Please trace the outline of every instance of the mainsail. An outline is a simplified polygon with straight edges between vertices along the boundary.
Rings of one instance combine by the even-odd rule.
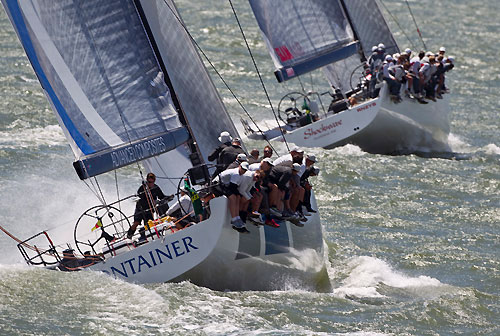
[[[379,9],[375,0],[249,0],[254,13],[276,67],[275,74],[280,82],[319,68],[323,66],[329,81],[337,87],[346,90],[350,90],[350,81],[352,72],[361,64],[360,57],[369,58],[372,46],[381,43],[385,44],[387,52],[393,53],[399,50],[397,45]],[[355,53],[359,48],[363,55]]]
[[[203,156],[216,145],[217,135],[222,130],[236,132],[200,58],[172,2],[160,1],[109,0],[103,1],[57,0],[2,0],[32,65],[76,157],[75,168],[82,179],[97,175],[126,165],[171,151],[191,139],[198,142]]]
[[[256,18],[276,67],[275,73],[279,83],[347,57],[356,53],[358,49],[358,45],[355,41],[353,32],[338,0],[250,0],[250,4]]]

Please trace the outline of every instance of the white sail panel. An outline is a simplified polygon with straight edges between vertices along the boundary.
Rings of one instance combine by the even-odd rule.
[[[168,88],[159,79],[161,72],[133,1],[127,0],[88,1],[68,0],[36,0],[28,1],[2,0],[5,7],[39,79],[71,144],[78,162],[75,166],[81,178],[96,175],[172,149],[189,139],[189,134],[180,122]]]
[[[339,2],[335,0],[249,0],[253,11],[277,68],[276,75],[280,82],[308,72],[356,53],[357,48],[351,28]]]

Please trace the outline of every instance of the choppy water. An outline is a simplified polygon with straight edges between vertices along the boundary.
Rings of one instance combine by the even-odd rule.
[[[101,274],[52,272],[24,267],[14,241],[0,234],[0,334],[53,335],[71,334],[134,335],[176,334],[367,335],[500,335],[499,276],[500,168],[499,109],[500,69],[500,25],[498,19],[500,4],[497,0],[410,1],[428,46],[434,50],[444,44],[449,54],[456,56],[457,66],[449,76],[452,100],[450,143],[454,151],[467,154],[468,160],[427,159],[414,156],[383,156],[366,154],[353,145],[326,151],[315,149],[322,171],[315,183],[329,254],[328,268],[332,289],[329,293],[313,293],[288,283],[282,292],[217,292],[188,283],[139,286],[113,280]],[[98,202],[78,179],[71,166],[72,155],[4,12],[0,9],[0,223],[18,237],[26,237],[48,227],[71,236],[72,225],[81,212]],[[184,0],[177,4],[194,36],[248,108],[259,120],[271,119],[265,109],[267,104],[237,28],[228,3],[224,1],[193,2]],[[280,89],[274,82],[271,64],[246,2],[234,1],[274,103],[296,82]],[[404,1],[386,0],[385,4],[407,29],[416,45],[418,40]],[[132,169],[123,169],[119,174],[119,181],[132,181],[121,189],[122,194],[135,192],[138,174]],[[220,82],[215,80],[231,114],[237,121],[242,112]],[[116,196],[111,175],[101,181],[109,200]],[[402,47],[409,44],[403,34],[395,33]],[[320,75],[314,75],[315,88],[321,84]]]

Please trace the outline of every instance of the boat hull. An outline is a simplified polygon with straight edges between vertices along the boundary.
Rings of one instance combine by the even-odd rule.
[[[227,199],[223,197],[211,201],[212,215],[208,220],[150,242],[107,259],[103,262],[89,267],[90,270],[102,271],[116,278],[135,283],[152,283],[190,281],[198,285],[218,290],[265,290],[285,288],[291,284],[303,287],[321,289],[327,278],[324,266],[324,249],[320,219],[317,213],[310,214],[303,228],[286,221],[280,221],[280,228],[247,224],[250,234],[242,234],[232,229],[227,204]],[[312,206],[316,207],[314,196],[311,197]]]
[[[448,137],[450,129],[448,116],[450,111],[448,99],[448,95],[444,95],[443,99],[439,99],[435,102],[431,101],[427,104],[421,104],[414,99],[404,97],[401,103],[396,104],[391,101],[384,86],[381,91],[381,108],[372,122],[366,128],[341,142],[324,148],[331,148],[350,143],[358,146],[364,151],[375,154],[400,154],[423,153],[445,153],[451,151],[448,142]]]
[[[384,82],[381,88],[379,97],[330,116],[300,128],[286,132],[285,137],[288,142],[292,142],[298,146],[310,148],[319,147],[330,149],[349,144],[357,145],[364,151],[375,154],[447,153],[451,152],[448,142],[448,137],[450,129],[448,116],[450,111],[447,94],[442,99],[422,105],[415,99],[404,97],[400,103],[396,104],[392,102]],[[266,137],[269,139],[280,136],[279,130],[274,129],[266,132]],[[263,139],[262,135],[253,132],[248,138],[257,139]]]
[[[379,99],[377,98],[332,115],[320,120],[292,131],[287,132],[285,135],[286,140],[302,147],[320,147],[329,148],[334,147],[338,144],[354,136],[371,124],[378,114],[380,107]]]

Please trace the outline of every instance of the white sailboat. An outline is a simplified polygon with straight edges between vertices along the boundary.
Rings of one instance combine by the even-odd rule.
[[[99,175],[140,161],[160,178],[158,183],[166,194],[175,193],[186,176],[194,185],[206,182],[208,153],[219,144],[217,138],[221,131],[229,131],[234,137],[237,133],[172,0],[108,0],[104,1],[50,0],[1,0],[75,155],[74,169],[82,180],[94,180]],[[282,288],[287,275],[307,286],[314,286],[324,272],[323,239],[319,213],[313,213],[302,228],[282,219],[280,228],[248,225],[250,234],[241,234],[232,229],[226,197],[214,198],[210,203],[211,214],[206,220],[178,231],[172,229],[167,217],[156,220],[147,232],[147,241],[136,243],[126,238],[132,214],[125,214],[120,204],[131,197],[125,197],[110,204],[103,203],[87,210],[76,223],[72,242],[56,242],[44,231],[19,243],[18,247],[28,263],[65,270],[91,270],[105,272],[111,276],[135,283],[146,283],[189,280],[196,284],[216,289],[271,289]],[[313,194],[310,205],[317,207]]]
[[[449,130],[449,107],[447,99],[422,105],[415,99],[403,97],[403,103],[397,104],[389,99],[389,93],[384,84],[377,98],[370,98],[366,79],[362,73],[365,60],[369,58],[373,46],[383,43],[390,54],[400,51],[375,0],[316,0],[312,1],[306,0],[249,0],[254,14],[276,68],[275,74],[278,81],[282,82],[298,77],[321,67],[330,83],[337,91],[328,111],[311,107],[312,120],[305,120],[306,114],[297,107],[305,98],[308,102],[312,95],[303,93],[301,99],[291,98],[291,106],[284,111],[288,118],[282,120],[286,140],[302,147],[315,147],[332,148],[351,143],[370,153],[387,154],[405,154],[419,152],[449,152],[448,140]],[[248,137],[254,139],[271,139],[281,134],[275,129],[260,133],[253,130],[247,122],[243,122]],[[347,100],[354,97],[356,102]]]

